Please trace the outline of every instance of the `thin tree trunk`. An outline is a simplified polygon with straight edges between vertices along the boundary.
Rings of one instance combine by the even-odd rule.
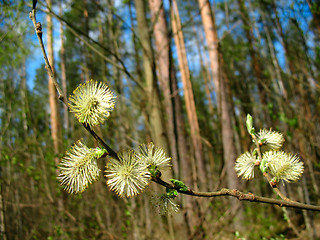
[[[209,68],[207,64],[205,64],[205,62],[203,58],[203,54],[202,54],[200,41],[202,40],[202,34],[200,29],[197,30],[195,25],[193,17],[190,11],[188,11],[188,15],[191,21],[192,25],[192,29],[195,36],[196,43],[198,54],[200,58],[200,63],[201,71],[203,80],[204,78],[204,83],[206,96],[208,103],[209,111],[211,118],[214,114],[214,109],[213,102],[211,96],[211,90],[209,86],[209,79],[211,79],[210,73],[209,72]]]
[[[60,52],[60,61],[61,73],[61,77],[62,89],[66,97],[67,95],[67,90],[66,71],[65,57],[64,38],[64,32],[63,25],[60,21],[60,39],[61,43]],[[68,108],[65,104],[64,107],[64,121],[63,126],[68,137],[69,125],[68,112]],[[59,13],[61,17],[63,14],[62,7],[62,3],[60,0],[59,7]]]
[[[198,0],[200,11],[206,39],[208,50],[210,60],[212,75],[216,93],[217,104],[218,108],[218,113],[220,113],[221,105],[220,100],[221,102],[219,88],[220,90],[219,71],[219,66],[220,65],[216,64],[219,60],[218,47],[218,43],[219,43],[216,29],[215,20],[214,16],[211,9],[210,4],[208,0]]]
[[[252,27],[250,24],[250,21],[248,13],[245,7],[244,2],[243,0],[237,0],[240,10],[240,16],[244,25],[244,29],[246,37],[248,42],[249,52],[251,59],[251,64],[254,75],[257,81],[257,85],[259,93],[260,100],[262,107],[265,119],[267,125],[271,125],[271,120],[268,112],[266,108],[268,101],[268,97],[265,90],[265,86],[268,86],[268,79],[264,76],[260,58],[254,47],[254,39]]]
[[[306,228],[308,239],[312,240],[313,239],[317,239],[317,235],[315,229],[314,223],[313,216],[309,211],[303,210],[302,210]],[[308,188],[306,182],[306,177],[304,174],[302,177],[302,186],[299,186],[298,188],[299,200],[302,202],[306,202],[307,204],[311,204],[310,200],[309,196],[310,197],[308,190]]]
[[[175,173],[178,177],[178,163],[178,159],[176,139],[174,129],[174,113],[172,101],[172,96],[171,85],[169,51],[170,53],[170,42],[168,36],[168,32],[166,20],[163,5],[161,0],[149,0],[149,4],[152,18],[153,27],[153,31],[155,39],[156,45],[156,59],[158,63],[158,75],[160,83],[164,98],[164,106],[166,114],[166,128],[169,142],[170,146],[170,154],[173,160],[173,164]]]
[[[206,180],[205,167],[203,157],[203,150],[198,120],[196,110],[189,70],[186,53],[183,34],[182,32],[180,19],[176,1],[172,0],[171,13],[172,28],[176,47],[177,47],[178,58],[181,75],[181,79],[183,83],[185,101],[189,125],[190,127],[191,140],[193,148],[191,149],[195,152],[196,166],[196,173],[193,168],[193,174],[197,173],[197,177],[202,188],[205,188],[206,184]]]
[[[59,118],[60,120],[59,113],[58,104],[57,93],[53,82],[51,78],[49,77],[48,85],[49,95],[50,114],[51,124],[51,136],[52,134],[53,144],[54,154],[58,155],[60,152],[60,146],[61,140],[60,135],[61,137]],[[52,23],[52,17],[48,13],[47,18],[47,40],[48,58],[51,66],[54,71],[54,61],[53,44]],[[51,6],[51,0],[49,0],[47,5]],[[56,163],[59,163],[59,159],[57,157],[56,159]]]
[[[83,52],[84,50],[84,56],[83,54],[84,60],[83,58],[84,63],[84,67],[86,79],[86,81],[89,81],[90,79],[94,79],[94,71],[92,71],[92,57],[90,53],[90,51],[88,47],[84,47]],[[89,21],[88,4],[87,0],[83,0],[83,26],[84,32],[88,37],[89,35]]]
[[[20,90],[21,96],[22,114],[22,121],[23,125],[24,137],[26,138],[28,134],[28,127],[27,114],[28,110],[27,97],[26,76],[26,62],[24,58],[22,61],[22,67],[20,77],[21,75],[21,85]]]
[[[57,157],[60,153],[61,140],[62,138],[61,129],[59,119],[60,119],[59,114],[58,102],[57,93],[53,81],[49,76],[48,86],[49,92],[50,119],[51,121],[51,134],[53,142],[53,148],[55,156],[54,160],[57,166],[59,163],[59,158]],[[48,59],[54,72],[54,63],[53,42],[52,19],[51,15],[49,13],[46,18],[47,20],[47,39]],[[64,210],[63,201],[62,197],[58,197],[57,202],[59,217],[58,223],[63,227],[63,219],[62,215]],[[51,0],[46,1],[51,9]],[[56,171],[57,176],[59,174],[58,169]]]
[[[278,60],[276,57],[274,46],[272,43],[272,42],[268,26],[267,27],[266,19],[265,15],[263,11],[261,11],[261,16],[264,24],[264,28],[267,40],[268,45],[275,71],[278,82],[275,87],[277,87],[280,89],[280,93],[282,93],[286,100],[287,102],[288,100],[288,96],[287,91],[284,86],[284,84],[281,73],[280,67],[278,61]]]
[[[228,87],[227,84],[226,74],[224,74],[222,78],[222,75],[220,80],[221,112],[221,126],[222,130],[221,130],[223,149],[224,162],[226,167],[227,175],[228,188],[233,189],[239,189],[240,183],[239,185],[239,180],[235,171],[234,168],[235,161],[237,156],[236,153],[235,143],[234,138],[235,140],[232,124],[232,116],[231,112],[232,112],[230,100],[231,98],[226,91]],[[231,213],[237,216],[233,222],[236,230],[243,230],[241,222],[243,219],[243,207],[238,205],[241,203],[235,199],[230,199],[231,209]],[[222,71],[223,66],[220,66]],[[222,64],[216,63],[220,65]]]
[[[0,238],[4,240],[8,239],[7,238],[6,230],[5,217],[5,211],[3,198],[3,194],[2,189],[3,180],[1,177],[0,186]],[[1,137],[0,140],[2,140]]]
[[[147,97],[145,100],[147,101],[147,105],[148,121],[151,127],[151,136],[155,144],[163,148],[168,155],[170,152],[166,134],[164,127],[164,123],[163,116],[161,110],[161,106],[158,86],[155,71],[155,66],[153,54],[151,46],[151,41],[148,29],[148,25],[146,19],[146,14],[144,2],[143,0],[135,0],[136,13],[141,46],[142,46],[143,56],[143,62],[144,76],[146,85],[146,89]]]
[[[213,12],[211,10],[210,4],[208,0],[199,0],[200,11],[209,49],[209,53],[215,85],[216,94],[219,100],[218,109],[221,118],[221,131],[225,168],[226,166],[228,187],[232,189],[239,189],[239,181],[234,168],[234,164],[236,157],[236,150],[234,140],[234,135],[232,125],[232,112],[230,100],[232,96],[228,96],[227,87],[228,89],[226,74],[222,76],[220,71],[223,71],[222,64],[222,59],[219,61],[218,39]],[[230,200],[231,208],[231,212],[236,215],[237,220],[234,221],[235,227],[240,228],[239,220],[242,219],[243,210],[238,211],[239,207],[239,203],[233,199]]]

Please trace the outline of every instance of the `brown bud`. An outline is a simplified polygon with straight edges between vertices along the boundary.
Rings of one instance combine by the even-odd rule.
[[[276,187],[277,183],[278,183],[276,179],[272,179],[270,182],[270,183],[273,188]]]
[[[37,34],[42,33],[42,26],[40,22],[39,21],[36,25],[36,30]]]

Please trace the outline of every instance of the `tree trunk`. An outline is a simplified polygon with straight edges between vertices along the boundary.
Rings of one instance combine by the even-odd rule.
[[[208,51],[210,60],[212,75],[216,93],[216,96],[218,108],[218,112],[219,114],[221,108],[220,104],[221,98],[219,90],[220,89],[219,72],[219,66],[220,65],[216,64],[219,60],[218,47],[218,38],[216,29],[215,20],[214,16],[211,10],[210,4],[208,0],[198,0],[202,21],[203,26],[204,28]]]
[[[49,93],[50,119],[51,121],[51,134],[53,142],[53,148],[55,156],[54,160],[57,166],[59,163],[59,159],[58,155],[60,154],[61,141],[62,137],[60,124],[59,120],[60,118],[59,113],[57,93],[53,80],[49,77],[48,85]],[[54,61],[53,42],[52,19],[51,15],[47,13],[47,40],[48,58],[50,65],[54,73]],[[58,223],[63,227],[63,218],[62,214],[64,209],[62,197],[58,197],[57,202],[59,217]],[[51,0],[46,1],[51,9]],[[56,172],[57,176],[59,173],[58,168]]]
[[[48,87],[49,93],[50,116],[51,124],[51,135],[53,140],[53,144],[54,154],[56,155],[60,154],[61,134],[60,124],[59,120],[60,118],[59,114],[58,101],[56,89],[52,80],[49,75]],[[47,18],[47,41],[48,59],[53,70],[54,72],[54,60],[53,45],[52,24],[52,18],[50,14],[48,14],[46,20]],[[59,158],[55,158],[57,165],[59,162]],[[48,5],[51,6],[51,0],[48,0]]]
[[[4,240],[8,239],[7,238],[6,232],[5,217],[4,203],[3,198],[2,189],[2,185],[3,181],[1,177],[0,181],[1,179],[0,186],[0,238]]]
[[[163,116],[161,110],[161,106],[158,86],[155,71],[155,67],[154,58],[151,46],[151,41],[148,29],[148,23],[147,25],[145,6],[143,0],[135,0],[136,14],[138,26],[138,30],[143,53],[143,66],[147,97],[146,99],[147,105],[148,121],[150,125],[151,129],[151,136],[156,145],[163,148],[168,155],[170,152],[166,134],[164,127],[164,123]]]
[[[288,96],[287,91],[284,86],[284,82],[283,81],[279,64],[278,60],[275,53],[274,45],[272,44],[272,40],[271,38],[269,29],[267,24],[266,21],[265,13],[262,11],[261,10],[260,14],[262,18],[263,23],[268,45],[275,71],[278,82],[275,87],[279,88],[278,92],[283,94],[288,104]]]
[[[229,99],[232,99],[228,95],[226,90],[228,86],[226,85],[227,80],[225,79],[226,75],[225,73],[223,78],[222,76],[220,80],[221,112],[222,142],[223,146],[224,160],[227,172],[227,176],[228,186],[231,189],[239,189],[239,181],[235,171],[234,166],[236,158],[236,150],[235,146],[233,128],[231,124],[232,122],[232,116],[231,111],[232,113],[231,104]],[[239,202],[235,199],[230,200],[232,204],[231,208],[234,215],[239,206]],[[223,71],[222,66],[220,66],[222,71]]]
[[[26,64],[25,57],[22,61],[22,65],[20,77],[21,77],[21,85],[20,90],[21,96],[22,114],[22,122],[23,126],[24,138],[26,138],[28,134],[28,127],[27,114],[29,110],[27,100],[27,95],[26,76]]]
[[[190,160],[187,153],[187,144],[185,132],[185,126],[183,120],[180,95],[178,93],[177,81],[174,67],[172,60],[170,42],[168,29],[163,5],[161,0],[149,0],[150,9],[153,21],[155,39],[156,41],[157,57],[159,65],[159,70],[158,68],[160,82],[164,93],[166,108],[169,141],[171,146],[171,154],[173,161],[173,165],[176,178],[182,179],[188,186],[192,186],[193,182],[191,177],[191,171]],[[182,202],[183,202],[183,206],[186,210],[185,221],[187,223],[189,235],[197,224],[194,220],[195,209],[192,207],[195,203],[191,198],[183,197]],[[179,162],[181,167],[181,175],[179,169]]]
[[[259,93],[260,100],[264,115],[266,124],[269,125],[271,124],[271,120],[268,111],[265,107],[267,106],[268,102],[268,97],[265,90],[265,86],[268,87],[268,79],[264,76],[260,58],[254,47],[254,39],[253,32],[248,13],[245,7],[244,2],[243,0],[237,0],[240,10],[240,16],[243,24],[246,37],[248,42],[249,52],[251,59],[251,64],[254,75],[257,81],[257,85]]]
[[[223,150],[224,162],[227,174],[227,179],[228,187],[232,189],[239,189],[239,181],[234,169],[234,165],[236,157],[236,151],[234,139],[234,135],[232,125],[232,112],[230,100],[232,96],[228,96],[227,87],[228,89],[226,75],[225,73],[223,78],[219,71],[223,71],[222,64],[222,59],[219,61],[218,39],[213,12],[211,10],[210,4],[208,0],[199,0],[199,4],[201,13],[202,21],[204,27],[209,51],[209,55],[211,63],[215,86],[216,94],[218,97],[218,112],[220,113],[221,127],[221,131]],[[230,199],[231,209],[232,214],[235,214],[237,219],[234,222],[236,228],[240,228],[239,220],[242,219],[242,211],[237,200]]]
[[[196,29],[195,23],[192,15],[190,11],[188,11],[188,15],[190,19],[191,20],[193,33],[196,37],[195,37],[198,54],[200,58],[201,75],[204,80],[205,91],[209,109],[210,117],[213,117],[214,113],[214,109],[213,102],[211,97],[211,93],[212,89],[210,89],[209,84],[209,79],[211,79],[211,77],[209,71],[209,67],[207,64],[207,63],[203,57],[200,41],[201,42],[203,43],[203,37],[200,29]]]
[[[63,93],[67,96],[67,91],[66,72],[65,56],[64,39],[64,32],[63,25],[60,21],[60,39],[61,43],[60,54],[60,58],[61,76],[61,80]],[[68,112],[68,108],[65,104],[64,106],[64,121],[63,125],[65,130],[66,135],[68,136],[69,127]],[[59,13],[62,18],[63,13],[62,8],[62,4],[60,1],[59,6]]]
[[[197,178],[199,179],[200,187],[205,188],[206,184],[206,179],[205,168],[203,158],[203,150],[198,120],[196,110],[189,70],[186,53],[183,34],[181,27],[181,23],[178,10],[177,5],[175,0],[173,0],[171,8],[171,15],[172,27],[175,43],[177,50],[180,71],[181,73],[181,79],[183,83],[185,101],[186,105],[186,109],[190,128],[190,132],[192,145],[192,149],[195,153],[196,165],[196,169],[193,169],[193,174],[197,174]]]
[[[156,45],[156,60],[158,64],[158,76],[160,84],[161,89],[163,93],[164,99],[164,106],[166,114],[166,127],[170,149],[170,154],[173,161],[173,165],[176,176],[178,176],[178,159],[176,138],[174,130],[174,112],[173,107],[171,86],[170,67],[170,58],[169,54],[170,50],[170,42],[168,36],[168,32],[166,20],[163,5],[161,0],[149,0],[149,4],[152,18],[153,27],[153,31],[155,39]]]

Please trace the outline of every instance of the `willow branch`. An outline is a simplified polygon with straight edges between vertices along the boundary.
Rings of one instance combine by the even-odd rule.
[[[68,101],[64,94],[63,93],[58,83],[55,75],[49,62],[45,49],[42,37],[42,27],[40,22],[36,23],[36,18],[35,9],[32,9],[32,10],[29,15],[33,23],[37,37],[38,37],[39,42],[45,62],[46,68],[49,75],[52,80],[59,95],[58,97],[68,108]],[[95,140],[107,150],[109,155],[114,158],[118,159],[116,152],[111,149],[95,132],[95,131],[85,124],[83,124],[84,128],[93,136]]]
[[[264,203],[273,205],[277,205],[281,207],[288,207],[316,211],[320,211],[320,206],[305,204],[288,200],[281,200],[253,195],[252,193],[245,193],[235,189],[228,189],[224,188],[219,191],[211,192],[199,192],[189,189],[185,191],[180,190],[178,187],[159,178],[152,177],[152,181],[167,188],[175,189],[182,194],[199,197],[214,197],[227,196],[234,197],[242,201],[247,201],[260,203]],[[57,90],[59,95],[59,99],[68,107],[68,101],[65,97],[57,81],[54,73],[49,63],[45,49],[42,38],[42,34],[41,23],[36,23],[35,9],[34,7],[30,13],[30,17],[33,23],[39,42],[43,55],[45,61],[46,67],[48,73],[52,79]],[[94,130],[85,124],[83,124],[84,128],[93,136],[95,140],[99,142],[108,152],[109,156],[119,160],[116,152],[110,147],[96,134]],[[261,155],[261,151],[259,154]]]
[[[82,124],[87,131],[93,136],[95,140],[101,144],[108,152],[108,155],[118,160],[119,160],[117,153],[110,147],[106,144],[104,140],[101,139],[93,129],[89,126],[83,123],[84,124]]]
[[[57,81],[54,73],[48,59],[45,49],[42,37],[42,26],[40,22],[37,23],[36,20],[35,9],[32,9],[32,10],[29,15],[33,23],[36,34],[41,48],[45,63],[47,71],[54,84],[59,96],[58,95],[59,100],[60,100],[67,105],[68,105],[68,102],[63,93]]]
[[[167,188],[174,189],[182,194],[199,197],[204,197],[208,198],[213,197],[227,196],[234,197],[241,201],[247,201],[260,203],[264,203],[273,205],[277,205],[281,207],[288,207],[292,208],[309,210],[316,211],[320,211],[320,206],[305,204],[288,200],[283,200],[258,196],[251,193],[245,193],[235,189],[230,189],[224,188],[218,191],[212,192],[199,192],[189,189],[186,191],[182,191],[176,186],[170,183],[166,182],[159,178],[154,178],[154,176],[151,180]]]
[[[46,6],[42,3],[39,4],[47,8],[47,10],[41,9],[40,10],[45,13],[50,15],[56,18],[59,22],[64,24],[71,33],[79,39],[89,48],[94,52],[101,57],[107,62],[111,64],[126,74],[128,77],[130,79],[137,84],[137,86],[143,89],[143,87],[141,83],[135,79],[127,69],[124,62],[119,57],[119,56],[103,45],[97,41],[91,38],[86,34],[82,31],[55,13],[47,6]],[[103,54],[104,53],[94,46],[90,42],[94,43],[94,44],[102,49],[112,56],[117,60],[119,64],[116,63],[112,60]]]

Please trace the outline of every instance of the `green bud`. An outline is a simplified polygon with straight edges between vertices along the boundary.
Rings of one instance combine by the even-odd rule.
[[[101,157],[103,154],[107,153],[107,150],[105,149],[96,148],[95,150],[95,154],[97,159]]]
[[[261,172],[264,173],[266,172],[267,168],[266,163],[267,165],[267,159],[265,158],[263,158],[261,162],[259,167],[260,167]]]
[[[248,133],[251,135],[252,134],[254,134],[253,120],[251,115],[248,113],[247,116],[247,121],[246,121]]]
[[[176,198],[174,197],[178,196],[178,192],[174,189],[166,188],[166,193],[169,198]]]
[[[149,169],[149,171],[153,177],[157,178],[161,176],[161,172],[160,171],[156,165],[150,165],[148,169]]]
[[[257,156],[258,154],[257,149],[255,148],[252,153],[253,156]]]
[[[179,187],[179,190],[182,191],[188,191],[188,188],[182,181],[174,179],[170,179],[171,182],[177,187]]]

